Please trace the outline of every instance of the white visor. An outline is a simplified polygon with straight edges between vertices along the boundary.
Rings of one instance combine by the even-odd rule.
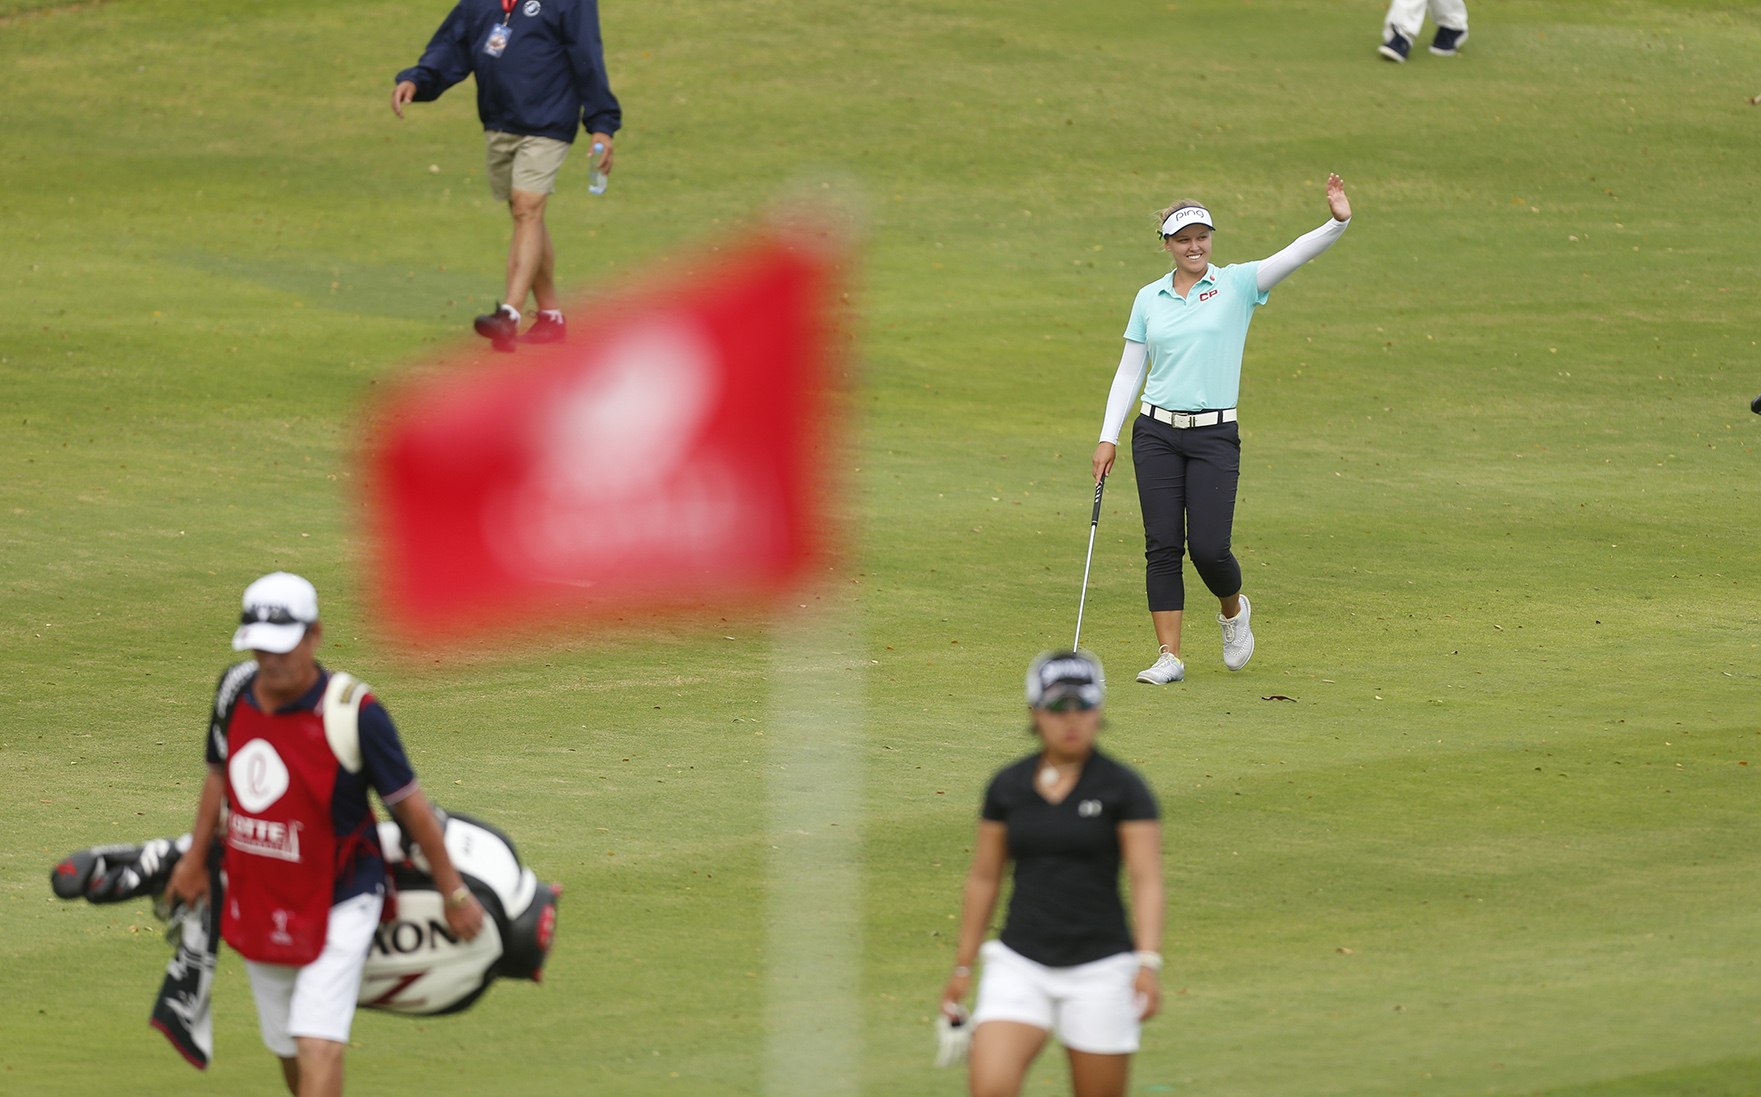
[[[1026,698],[1030,708],[1047,708],[1057,701],[1067,698],[1077,699],[1084,708],[1098,708],[1104,700],[1104,674],[1097,658],[1086,651],[1044,652],[1030,664],[1026,679]]]
[[[1197,223],[1215,229],[1209,209],[1199,206],[1190,206],[1176,210],[1163,222],[1161,232],[1164,237],[1175,235],[1182,227]]]

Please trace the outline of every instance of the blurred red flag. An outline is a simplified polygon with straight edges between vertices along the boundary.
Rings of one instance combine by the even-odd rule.
[[[568,345],[522,346],[516,356],[488,355],[467,375],[418,383],[394,394],[378,420],[368,462],[379,590],[393,626],[428,638],[577,615],[729,604],[773,592],[797,578],[824,550],[818,471],[831,356],[834,253],[758,239],[711,268],[616,301],[577,307]]]

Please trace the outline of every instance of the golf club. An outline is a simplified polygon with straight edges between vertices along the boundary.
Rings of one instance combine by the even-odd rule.
[[[1091,527],[1085,564],[1075,634],[1072,645],[1072,650],[1080,650],[1080,635],[1083,612],[1086,600],[1086,589],[1089,576],[1096,533],[1105,483],[1105,475],[1096,483],[1091,521]]]

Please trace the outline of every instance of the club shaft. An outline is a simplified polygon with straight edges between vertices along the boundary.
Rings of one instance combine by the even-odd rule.
[[[1088,553],[1086,558],[1074,638],[1072,644],[1072,650],[1080,650],[1080,636],[1082,621],[1086,600],[1086,588],[1089,576],[1096,530],[1096,524],[1091,524],[1091,530],[1088,547]]]
[[[1097,482],[1091,518],[1091,527],[1079,600],[1079,607],[1072,649],[1080,650],[1080,635],[1083,615],[1086,602],[1086,589],[1089,578],[1101,504],[1105,483],[1105,476]]]

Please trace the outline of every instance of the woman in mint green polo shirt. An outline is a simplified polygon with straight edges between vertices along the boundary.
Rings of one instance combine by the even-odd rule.
[[[1236,408],[1244,344],[1254,310],[1267,301],[1270,288],[1332,245],[1349,224],[1351,209],[1340,176],[1331,174],[1325,188],[1331,219],[1269,258],[1220,268],[1210,262],[1214,224],[1211,213],[1197,202],[1179,201],[1157,214],[1159,233],[1175,269],[1138,291],[1125,334],[1125,348],[1112,385],[1092,471],[1097,482],[1113,468],[1122,423],[1142,389],[1140,411],[1133,426],[1132,455],[1146,534],[1146,590],[1159,652],[1155,662],[1136,677],[1141,683],[1164,684],[1184,679],[1180,653],[1184,590],[1181,553],[1186,550],[1206,587],[1219,599],[1224,664],[1232,671],[1244,667],[1254,651],[1250,602],[1241,592],[1241,569],[1231,550],[1232,524],[1240,466],[1240,439]]]

